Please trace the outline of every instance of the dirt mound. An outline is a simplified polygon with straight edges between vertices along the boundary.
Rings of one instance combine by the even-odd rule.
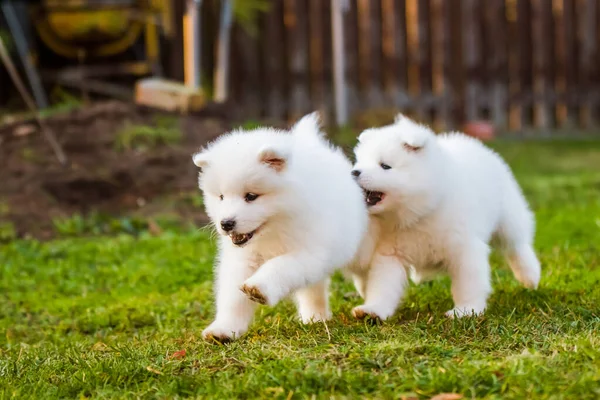
[[[69,157],[69,164],[66,168],[58,164],[50,148],[33,122],[23,122],[0,127],[0,219],[13,224],[19,236],[29,235],[41,238],[52,237],[53,220],[77,213],[83,214],[93,211],[121,214],[141,208],[159,198],[196,190],[196,172],[191,160],[192,152],[229,128],[228,123],[222,119],[195,116],[181,117],[140,108],[133,105],[119,102],[103,102],[62,115],[49,117],[46,121]],[[128,131],[140,126],[148,128],[140,136],[146,135],[152,140],[145,146],[134,146]],[[196,221],[205,221],[205,216],[197,206],[177,211]],[[154,133],[153,128],[162,125],[176,133],[176,137],[151,137]]]

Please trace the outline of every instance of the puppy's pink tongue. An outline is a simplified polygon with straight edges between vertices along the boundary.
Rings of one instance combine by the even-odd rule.
[[[245,234],[233,233],[229,235],[234,245],[240,245],[244,244],[253,237],[253,233]]]
[[[384,195],[382,192],[372,191],[368,191],[366,194],[366,201],[369,206],[373,206],[377,204],[383,200]]]

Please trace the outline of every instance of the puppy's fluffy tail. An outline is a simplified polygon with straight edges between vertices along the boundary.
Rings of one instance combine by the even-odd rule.
[[[535,227],[535,220],[533,214],[530,210],[514,178],[508,181],[503,194],[504,199],[503,209],[500,220],[498,234],[504,246],[504,253],[515,276],[523,285],[529,288],[537,288],[540,279],[541,271],[540,263],[533,248],[533,244]]]

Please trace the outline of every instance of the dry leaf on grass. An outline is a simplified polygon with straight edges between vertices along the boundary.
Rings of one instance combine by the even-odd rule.
[[[186,355],[186,350],[184,349],[177,351],[170,355],[169,359],[180,359],[185,357]]]
[[[455,393],[442,393],[434,396],[429,400],[458,400],[463,398],[463,395]]]
[[[96,342],[92,347],[92,349],[93,351],[104,352],[110,351],[110,349],[105,343],[101,342]]]
[[[152,236],[158,236],[162,233],[162,229],[160,227],[154,220],[150,219],[149,221],[148,219],[148,230]]]
[[[162,372],[150,366],[149,367],[148,365],[146,369],[150,372],[151,372],[155,374],[162,375]]]

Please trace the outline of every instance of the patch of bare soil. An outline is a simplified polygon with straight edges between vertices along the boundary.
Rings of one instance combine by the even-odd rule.
[[[193,116],[183,117],[169,116],[182,132],[181,140],[174,144],[160,145],[142,150],[136,149],[117,150],[116,143],[118,134],[127,124],[153,126],[159,113],[121,102],[102,102],[63,115],[47,118],[46,123],[57,137],[69,159],[69,165],[64,167],[59,164],[35,123],[30,121],[0,126],[0,219],[13,224],[19,237],[30,236],[45,239],[54,236],[53,220],[77,213],[84,215],[92,211],[121,215],[135,211],[138,215],[160,211],[151,206],[157,199],[197,191],[196,167],[191,163],[191,153],[229,128],[228,122],[222,118]],[[206,218],[201,207],[179,204],[174,211],[187,220],[199,223],[204,222]]]

